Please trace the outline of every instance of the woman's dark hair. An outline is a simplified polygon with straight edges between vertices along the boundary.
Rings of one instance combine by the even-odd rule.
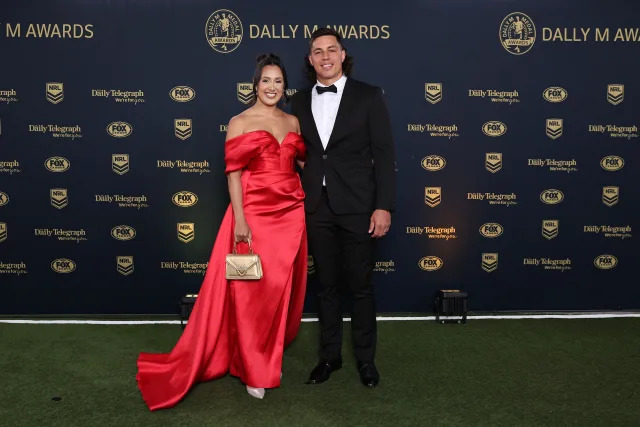
[[[253,77],[253,99],[250,105],[254,105],[257,101],[257,88],[261,78],[263,69],[266,66],[272,65],[279,67],[282,73],[284,86],[283,93],[284,103],[288,102],[289,98],[287,94],[288,84],[287,74],[285,68],[280,59],[277,55],[270,53],[266,54],[262,54],[256,58],[257,64]]]
[[[315,83],[317,79],[317,76],[314,67],[309,63],[308,55],[311,54],[311,47],[316,39],[323,36],[334,36],[342,49],[346,53],[347,50],[342,41],[341,35],[333,29],[329,27],[320,27],[311,34],[309,45],[309,54],[305,55],[304,59],[305,69],[305,73],[309,81]],[[342,66],[343,75],[350,76],[353,66],[353,59],[350,55],[346,54]]]

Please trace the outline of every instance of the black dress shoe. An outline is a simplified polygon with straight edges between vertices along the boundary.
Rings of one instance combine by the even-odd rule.
[[[360,379],[363,385],[369,388],[373,388],[378,385],[380,376],[374,364],[372,363],[358,363]]]
[[[342,363],[341,359],[336,361],[322,361],[317,364],[312,371],[309,378],[307,384],[318,384],[322,383],[326,381],[330,378],[330,374],[334,371],[339,369],[342,367]]]

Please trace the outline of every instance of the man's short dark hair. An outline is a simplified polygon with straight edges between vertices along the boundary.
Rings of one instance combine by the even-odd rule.
[[[311,47],[316,39],[323,36],[334,36],[343,51],[348,52],[342,41],[342,37],[335,29],[328,27],[322,27],[315,30],[311,35],[309,46],[309,54],[311,54]],[[314,67],[309,63],[308,56],[306,54],[304,59],[305,63],[305,73],[310,81],[316,83],[317,77]],[[346,54],[345,59],[342,64],[343,75],[350,76],[353,66],[353,59],[350,55]]]

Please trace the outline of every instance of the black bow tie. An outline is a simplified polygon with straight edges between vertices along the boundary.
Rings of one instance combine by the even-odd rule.
[[[316,85],[316,90],[318,94],[322,94],[326,92],[330,92],[337,93],[337,87],[333,84],[327,87],[317,86]]]

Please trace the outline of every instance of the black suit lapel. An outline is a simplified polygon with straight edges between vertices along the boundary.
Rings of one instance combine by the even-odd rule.
[[[311,91],[305,91],[305,98],[303,101],[303,106],[302,113],[305,115],[302,119],[303,123],[307,123],[307,128],[311,131],[304,135],[310,142],[318,145],[323,150],[322,144],[317,128],[313,115],[311,106],[312,98]]]
[[[348,127],[349,123],[349,111],[351,111],[355,103],[356,99],[352,83],[352,79],[348,78],[345,84],[345,87],[340,102],[334,126],[329,140],[327,145],[327,149]]]

